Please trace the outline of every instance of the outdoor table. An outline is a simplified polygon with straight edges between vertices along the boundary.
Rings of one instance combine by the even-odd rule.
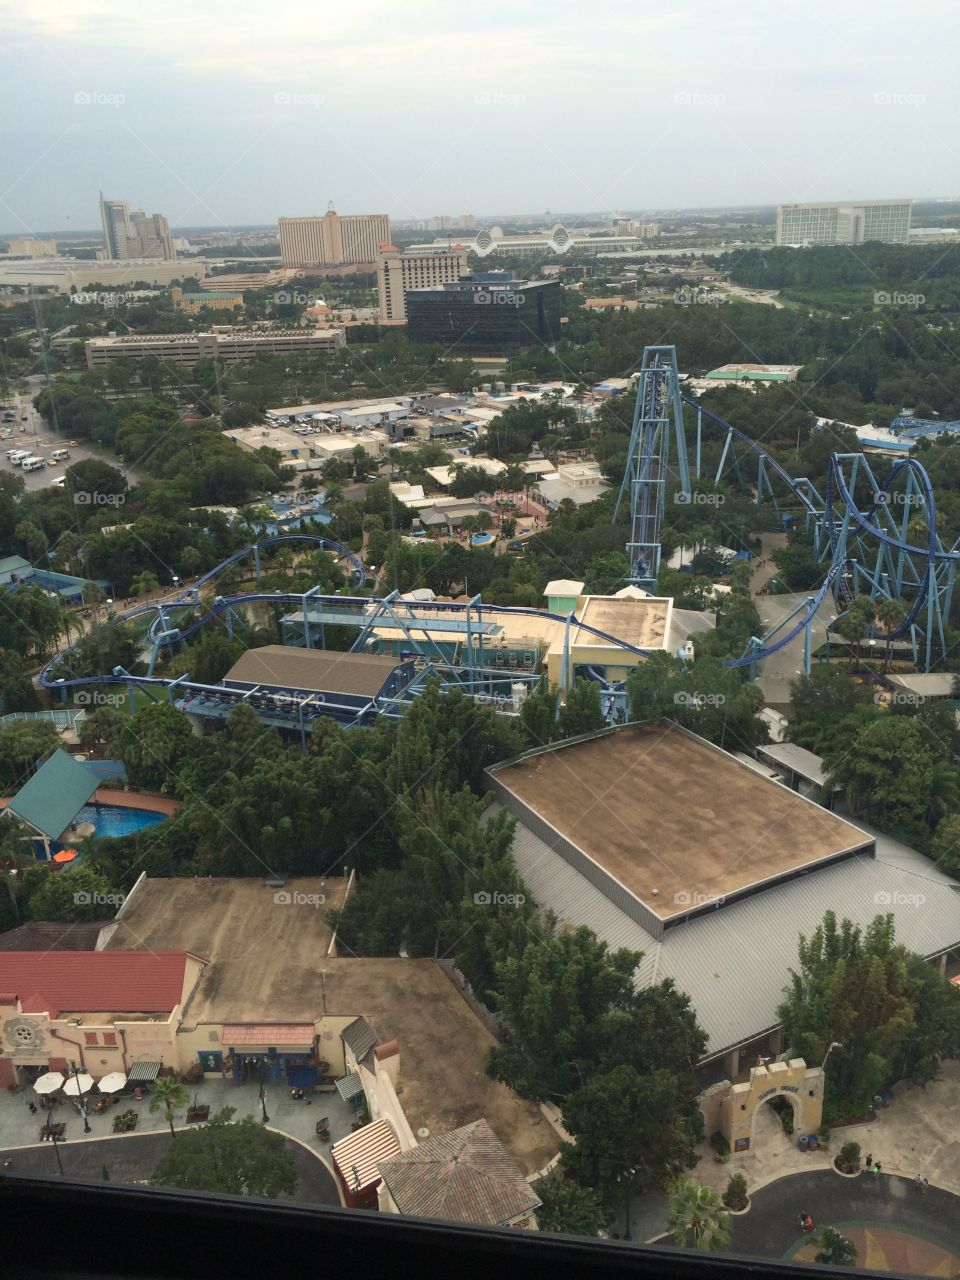
[[[40,1135],[41,1141],[55,1140],[62,1137],[65,1132],[66,1124],[62,1122],[53,1124],[45,1124],[41,1126]]]

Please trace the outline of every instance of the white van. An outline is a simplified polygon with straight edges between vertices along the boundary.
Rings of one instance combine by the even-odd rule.
[[[31,456],[29,450],[15,449],[7,452],[7,456],[13,465],[18,466],[26,459]]]
[[[60,475],[52,479],[50,487],[52,488],[63,489],[66,485],[66,476]]]
[[[43,458],[32,456],[27,456],[20,464],[23,471],[33,471],[44,468],[46,464]]]
[[[60,448],[52,451],[50,456],[52,461],[63,461],[70,458],[70,453],[68,449]]]

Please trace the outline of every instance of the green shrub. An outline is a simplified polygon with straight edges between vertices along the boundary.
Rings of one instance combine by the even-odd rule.
[[[722,1200],[728,1209],[737,1211],[745,1208],[748,1200],[746,1179],[741,1173],[734,1173],[730,1178]]]
[[[718,1156],[722,1157],[726,1157],[730,1155],[730,1147],[729,1143],[721,1131],[717,1130],[710,1137],[710,1144]]]
[[[852,1173],[859,1168],[861,1151],[859,1144],[852,1142],[847,1142],[842,1147],[838,1159],[839,1164],[843,1171]]]

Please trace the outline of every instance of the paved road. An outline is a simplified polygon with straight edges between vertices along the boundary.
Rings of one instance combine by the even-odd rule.
[[[818,1230],[828,1224],[843,1230],[845,1226],[871,1227],[890,1236],[900,1233],[940,1246],[944,1251],[960,1256],[960,1198],[934,1187],[922,1196],[909,1179],[882,1174],[877,1178],[867,1174],[851,1180],[828,1170],[783,1178],[753,1193],[750,1212],[732,1219],[733,1231],[730,1251],[751,1256],[780,1259],[798,1250],[804,1238],[797,1221],[800,1210],[811,1214]],[[903,1240],[898,1247],[909,1252],[909,1243]],[[868,1260],[858,1258],[858,1265],[864,1266]]]
[[[21,1176],[57,1177],[59,1173],[56,1157],[58,1149],[66,1178],[103,1182],[103,1171],[106,1166],[111,1183],[140,1183],[149,1178],[172,1139],[169,1132],[60,1143],[56,1151],[51,1143],[4,1151],[0,1168],[10,1162],[9,1172]],[[296,1142],[286,1139],[286,1146],[297,1171],[297,1191],[291,1196],[284,1194],[278,1200],[305,1204],[341,1205],[334,1177],[320,1159]]]

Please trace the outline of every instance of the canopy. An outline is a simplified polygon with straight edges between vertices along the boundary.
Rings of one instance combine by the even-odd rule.
[[[161,1065],[159,1061],[155,1062],[140,1062],[133,1064],[128,1074],[128,1080],[132,1083],[137,1082],[141,1083],[145,1082],[149,1082],[157,1078]]]
[[[93,1077],[85,1073],[80,1073],[69,1077],[63,1087],[64,1093],[69,1096],[78,1096],[87,1092],[92,1088],[94,1082]]]
[[[127,1082],[127,1077],[124,1072],[116,1071],[103,1076],[97,1084],[98,1090],[102,1093],[113,1093],[118,1092],[124,1088]]]
[[[64,750],[58,748],[8,803],[8,810],[53,841],[69,826],[78,812],[92,797],[100,782],[95,774],[76,761]]]
[[[40,1076],[34,1083],[34,1088],[37,1093],[41,1095],[46,1095],[54,1093],[64,1085],[64,1077],[60,1072],[50,1071]]]

